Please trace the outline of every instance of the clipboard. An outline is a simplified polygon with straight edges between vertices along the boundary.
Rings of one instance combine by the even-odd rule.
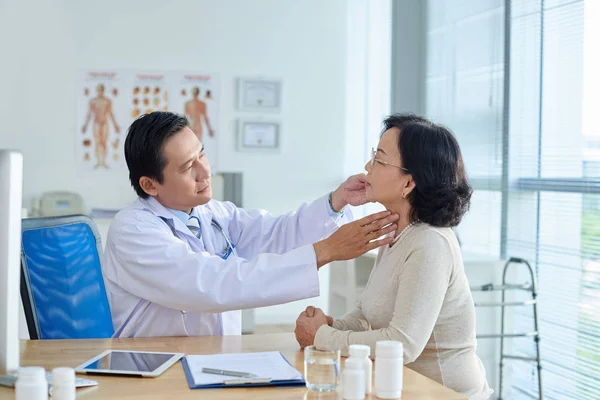
[[[188,361],[186,356],[181,360],[188,384],[190,389],[208,389],[223,388],[246,387],[263,387],[267,386],[286,387],[303,386],[306,384],[305,379],[300,375],[299,379],[279,380],[273,380],[269,378],[238,378],[232,377],[229,379],[224,379],[222,383],[205,384],[197,385],[192,374]],[[285,357],[279,352],[283,360],[289,365],[293,367]]]

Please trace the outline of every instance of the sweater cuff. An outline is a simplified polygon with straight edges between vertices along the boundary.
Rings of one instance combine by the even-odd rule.
[[[341,331],[327,325],[323,325],[317,330],[314,341],[314,344],[317,349],[326,350],[341,350],[342,356],[347,356],[348,352],[348,339],[349,331]]]

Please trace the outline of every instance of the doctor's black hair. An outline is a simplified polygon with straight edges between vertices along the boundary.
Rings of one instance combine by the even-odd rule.
[[[184,116],[170,112],[153,112],[149,114],[141,116],[132,123],[128,131],[124,146],[125,157],[129,172],[129,177],[131,184],[138,196],[145,199],[150,196],[140,187],[139,179],[144,176],[155,179],[161,184],[163,180],[163,170],[166,165],[166,161],[162,154],[163,145],[169,138],[189,125],[188,119]]]
[[[453,227],[459,224],[462,218],[469,208],[471,196],[473,191],[467,179],[463,160],[458,142],[450,130],[442,125],[435,124],[424,118],[411,114],[395,114],[388,117],[384,122],[383,132],[392,128],[398,128],[400,132],[398,140],[398,146],[401,156],[403,166],[412,177],[415,183],[415,187],[408,197],[412,209],[411,216],[411,221],[419,220],[437,227]]]

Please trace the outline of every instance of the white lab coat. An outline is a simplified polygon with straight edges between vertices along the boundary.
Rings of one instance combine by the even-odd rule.
[[[117,214],[109,229],[102,267],[113,319],[116,337],[198,336],[205,335],[241,335],[241,309],[279,304],[319,296],[319,282],[313,243],[333,233],[337,228],[351,219],[349,210],[341,217],[331,217],[326,196],[289,213],[275,218],[263,210],[247,211],[228,202],[212,201],[195,209],[200,220],[202,236],[198,239],[183,222],[153,198],[140,199]],[[237,255],[232,255],[225,260],[217,256],[225,246],[224,235],[210,223],[213,219],[219,223],[236,248]]]

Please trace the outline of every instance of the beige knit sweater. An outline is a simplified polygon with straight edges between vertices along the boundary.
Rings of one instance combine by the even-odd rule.
[[[347,356],[349,344],[367,344],[374,355],[376,342],[380,340],[397,340],[404,344],[404,362],[406,366],[468,397],[475,399],[486,399],[491,395],[487,382],[484,368],[476,353],[475,322],[475,310],[457,239],[450,228],[436,228],[424,223],[419,223],[409,228],[392,246],[381,248],[363,295],[356,308],[334,322],[333,327],[321,326],[315,337],[315,347],[327,349],[338,348]]]

